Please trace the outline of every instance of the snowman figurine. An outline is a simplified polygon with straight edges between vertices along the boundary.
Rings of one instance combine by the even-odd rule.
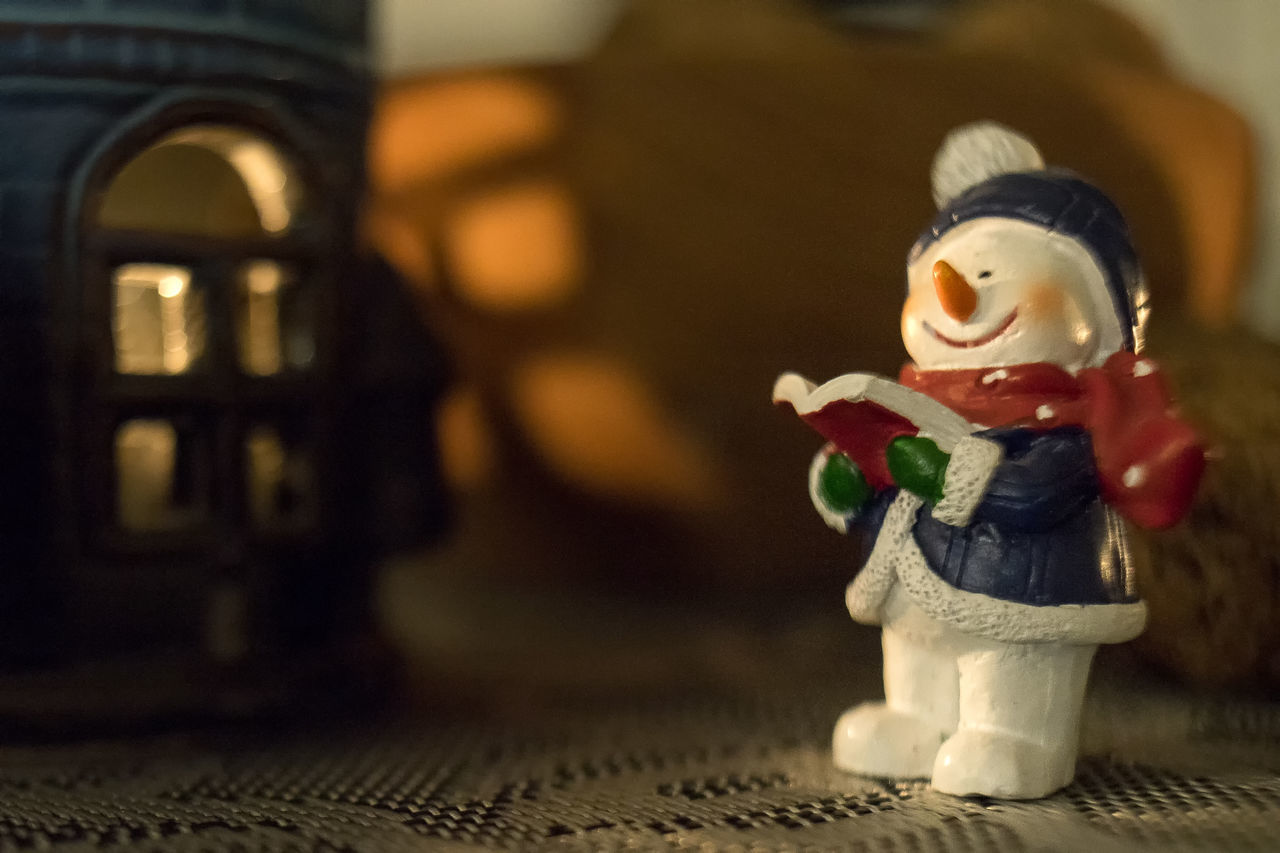
[[[958,413],[972,430],[945,451],[923,431],[901,430],[861,460],[828,444],[810,468],[810,498],[828,525],[842,532],[859,526],[872,544],[867,561],[847,590],[846,603],[855,621],[882,626],[885,700],[845,711],[834,730],[833,751],[837,767],[870,776],[925,777],[942,793],[1024,799],[1044,797],[1069,783],[1074,775],[1082,701],[1095,647],[1130,640],[1144,628],[1146,608],[1135,592],[1123,519],[1150,528],[1171,525],[1187,511],[1205,463],[1200,439],[1174,413],[1157,364],[1140,355],[1148,298],[1124,221],[1113,203],[1095,187],[1068,171],[1047,169],[1031,141],[999,125],[980,123],[951,132],[934,161],[933,186],[939,214],[909,252],[901,332],[909,356],[898,382]],[[864,470],[871,461],[891,472],[891,483],[869,482]]]

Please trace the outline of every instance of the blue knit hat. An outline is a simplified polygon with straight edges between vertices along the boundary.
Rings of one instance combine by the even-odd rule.
[[[1122,333],[1125,348],[1134,352],[1141,349],[1148,311],[1146,287],[1126,223],[1114,203],[1096,187],[1068,170],[1042,168],[1038,150],[1024,137],[993,123],[985,122],[953,130],[935,158],[933,184],[940,211],[913,246],[908,257],[909,264],[948,231],[965,222],[980,218],[1006,218],[1042,226],[1052,233],[1072,239],[1086,249],[1101,272]]]

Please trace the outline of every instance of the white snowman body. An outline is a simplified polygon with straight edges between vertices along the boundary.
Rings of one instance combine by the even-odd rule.
[[[1020,798],[1042,798],[1069,783],[1074,774],[1082,704],[1091,661],[1098,644],[1135,637],[1146,621],[1141,601],[1111,604],[1038,606],[956,589],[927,567],[911,531],[923,500],[903,489],[888,508],[869,559],[847,592],[847,605],[855,620],[883,626],[885,701],[854,706],[839,719],[833,739],[834,762],[843,769],[873,776],[928,777],[935,789],[952,794]],[[945,231],[909,260],[902,324],[903,343],[918,369],[933,371],[986,370],[981,382],[999,383],[1010,366],[1052,363],[1071,374],[1103,364],[1113,353],[1135,344],[1126,332],[1097,259],[1081,241],[1040,224],[1001,216],[979,216]],[[939,206],[992,175],[1042,168],[1038,153],[1025,139],[995,125],[965,127],[947,140],[935,163],[934,186]],[[957,446],[948,464],[943,500],[932,509],[933,517],[964,528],[1003,458],[998,444],[975,436]],[[838,530],[847,524],[826,506],[811,473],[811,495],[818,510]]]

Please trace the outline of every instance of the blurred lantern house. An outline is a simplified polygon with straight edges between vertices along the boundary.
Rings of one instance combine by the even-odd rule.
[[[0,151],[0,366],[4,389],[0,473],[4,477],[0,582],[0,661],[9,670],[95,661],[167,658],[203,665],[278,662],[292,673],[323,657],[340,657],[369,636],[370,566],[387,551],[423,541],[438,527],[442,513],[429,421],[441,378],[440,359],[390,269],[354,252],[355,216],[363,192],[365,140],[373,92],[366,47],[366,3],[353,0],[0,0],[0,108],[7,130]]]

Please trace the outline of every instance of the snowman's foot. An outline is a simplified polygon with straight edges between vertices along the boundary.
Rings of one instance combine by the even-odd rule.
[[[836,723],[833,739],[833,761],[837,768],[862,775],[904,778],[927,778],[933,768],[935,755],[948,734],[922,719],[887,707],[884,703],[866,703],[847,710]]]
[[[1071,782],[1075,769],[1075,744],[1050,748],[1016,736],[975,730],[962,730],[948,739],[938,751],[932,772],[931,785],[935,790],[954,795],[980,795],[1010,799],[1034,799],[1047,796]]]

